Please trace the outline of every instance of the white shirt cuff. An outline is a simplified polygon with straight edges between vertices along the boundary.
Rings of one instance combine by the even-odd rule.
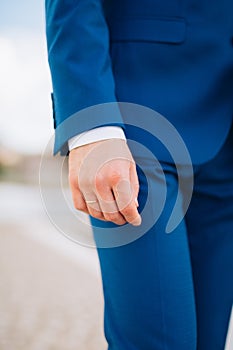
[[[115,138],[126,140],[126,138],[124,132],[122,128],[117,126],[103,126],[105,127],[100,127],[90,130],[87,131],[77,135],[69,140],[68,139],[68,143],[69,151],[70,151],[75,148],[78,147],[95,142],[99,141],[104,140]]]

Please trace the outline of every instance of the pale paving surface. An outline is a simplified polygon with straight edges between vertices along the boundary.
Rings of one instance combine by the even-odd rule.
[[[56,232],[44,214],[38,194],[35,190],[8,185],[0,185],[0,287],[0,350],[105,350],[107,346],[103,335],[102,324],[103,302],[99,267],[96,252],[92,249],[85,248],[74,244]],[[9,197],[14,198],[13,202]]]

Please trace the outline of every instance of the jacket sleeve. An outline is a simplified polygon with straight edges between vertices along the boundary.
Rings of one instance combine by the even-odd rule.
[[[119,110],[115,109],[116,101],[113,73],[111,67],[111,61],[109,53],[109,34],[103,11],[103,0],[45,0],[46,16],[46,28],[48,55],[53,87],[52,99],[53,99],[54,122],[56,130],[55,135],[55,143],[54,154],[59,151],[63,154],[67,152],[67,141],[75,135],[98,126],[109,125],[116,125],[123,126],[123,122]],[[83,116],[78,112],[88,107],[107,103],[113,102],[113,113],[109,113],[111,108],[101,112],[104,106],[98,109],[95,116],[95,108],[87,110],[91,111]]]

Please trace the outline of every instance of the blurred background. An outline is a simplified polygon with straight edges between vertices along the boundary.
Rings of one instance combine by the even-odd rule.
[[[102,330],[103,318],[103,302],[99,266],[95,249],[76,244],[62,235],[51,222],[45,211],[41,198],[39,184],[39,170],[42,152],[53,134],[50,94],[51,86],[46,51],[44,15],[44,0],[28,0],[14,1],[0,1],[0,179],[0,328],[0,350],[86,350],[107,349]],[[43,177],[43,186],[50,195],[56,197],[56,161],[49,152],[45,154],[47,170]],[[83,217],[75,231],[91,240],[91,231],[89,226],[83,223],[87,218]],[[66,221],[65,215],[57,202],[55,210]]]

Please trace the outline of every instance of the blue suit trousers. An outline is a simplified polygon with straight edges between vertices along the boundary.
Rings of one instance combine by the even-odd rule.
[[[202,165],[194,166],[194,190],[192,200],[185,218],[171,234],[165,234],[165,228],[176,198],[178,189],[176,169],[174,164],[161,162],[166,179],[167,193],[166,203],[162,213],[152,228],[140,238],[129,244],[113,248],[98,248],[98,252],[102,275],[105,304],[104,326],[109,350],[223,350],[225,343],[233,300],[233,139],[233,128],[231,128],[229,135],[221,149],[215,157]],[[154,200],[151,204],[151,215],[155,214],[160,198],[157,190],[160,179],[160,173],[156,169],[152,160],[146,159],[145,163],[144,172],[138,171],[140,186],[139,201],[141,206],[145,200],[147,188],[146,181],[151,182],[151,189]],[[96,225],[98,220],[92,219],[94,234]],[[111,229],[111,223],[101,223],[107,228]],[[182,212],[182,201],[179,208]]]

